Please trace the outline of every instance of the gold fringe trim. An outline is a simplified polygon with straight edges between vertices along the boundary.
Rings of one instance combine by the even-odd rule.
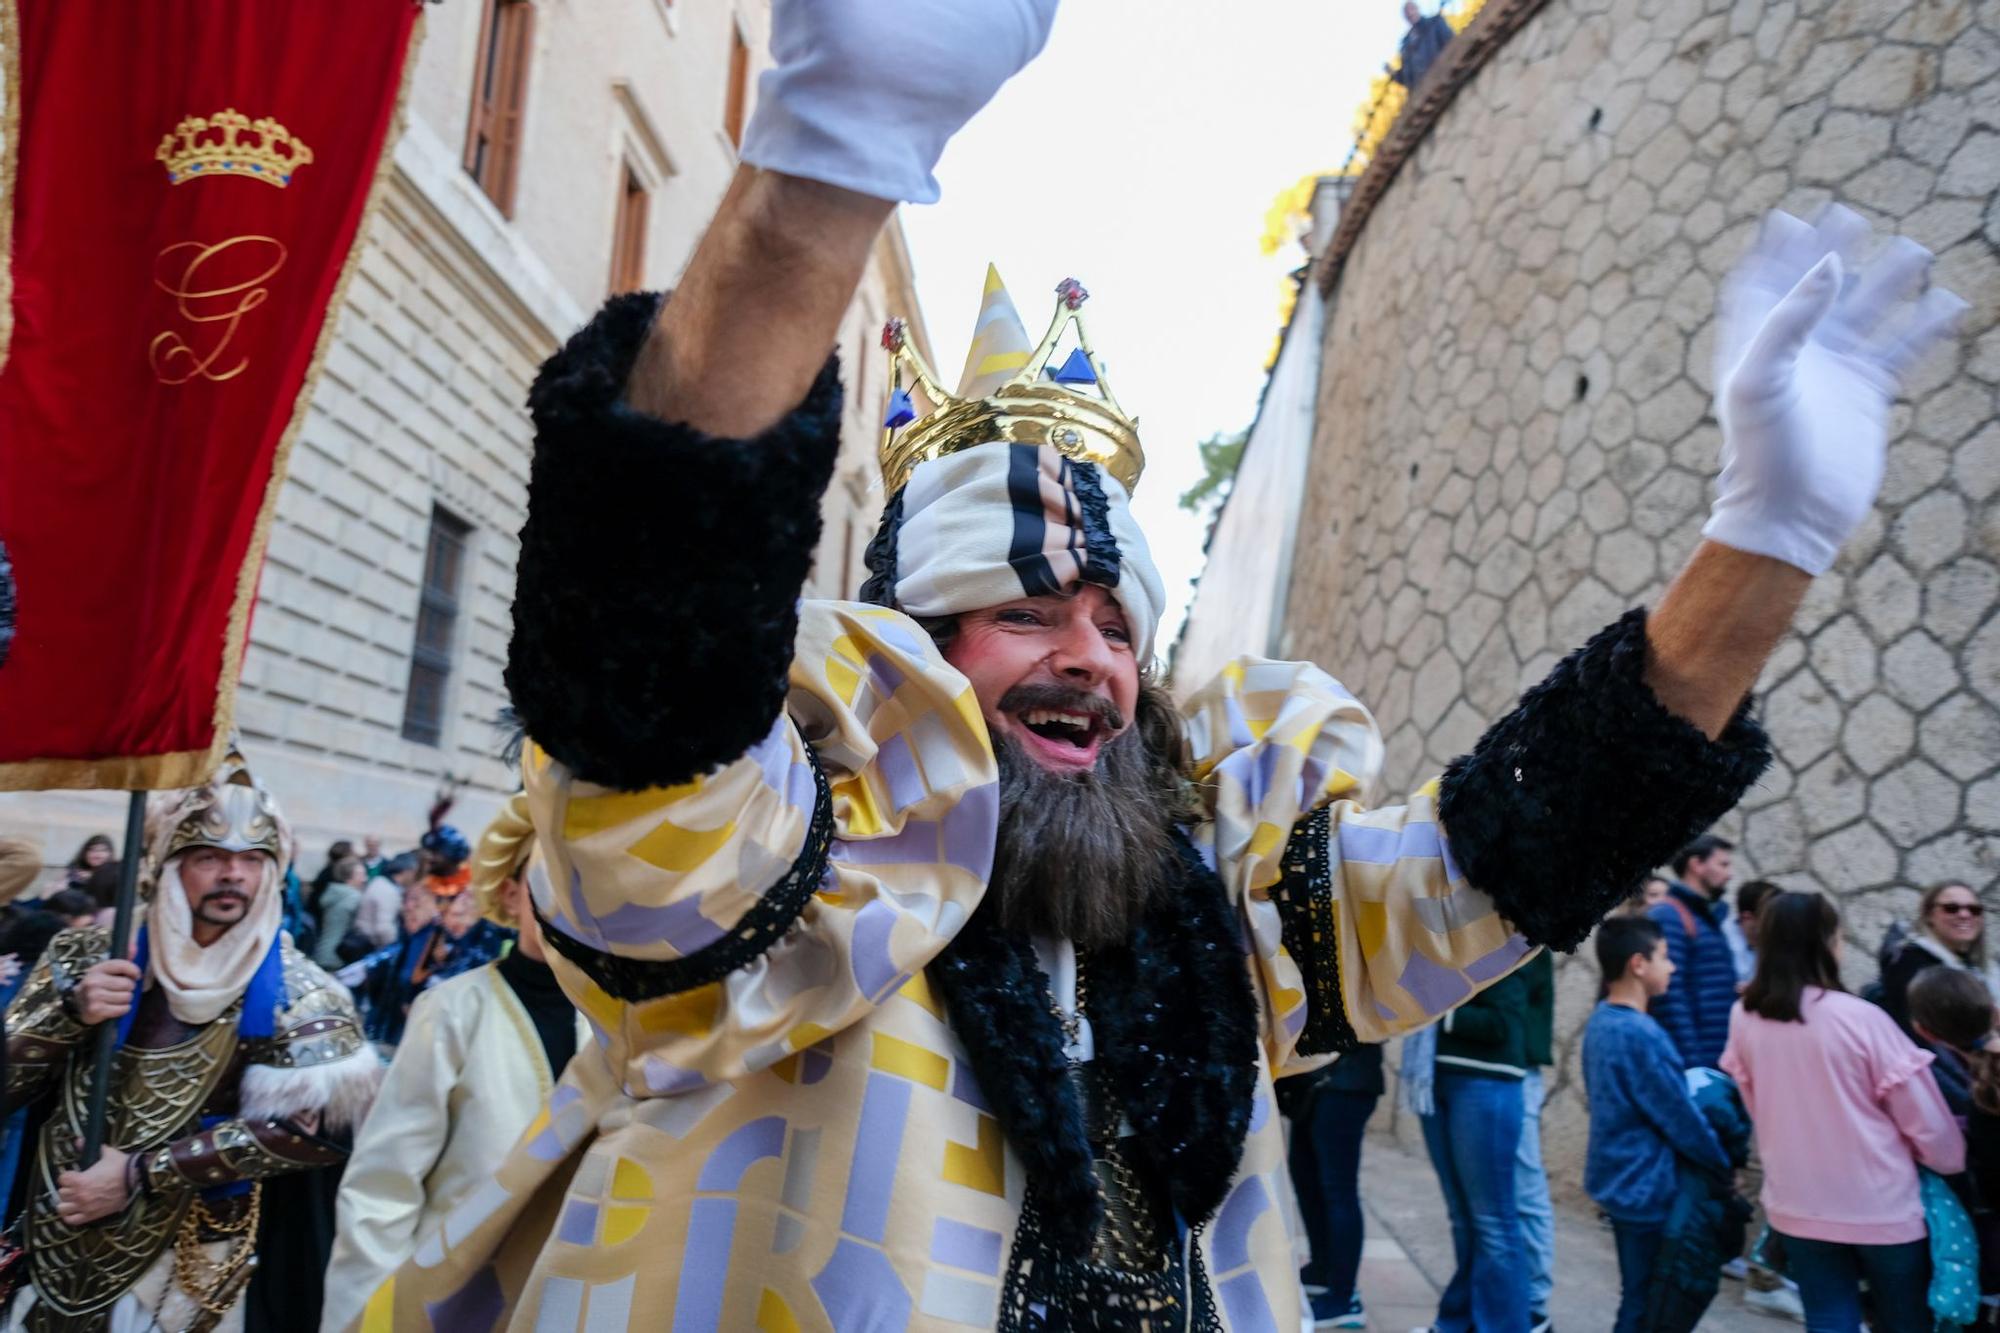
[[[11,247],[21,122],[18,0],[0,0],[0,78],[5,78],[6,92],[4,107],[0,107],[0,134],[5,140],[0,146],[0,373],[5,371],[14,323]]]
[[[425,17],[419,9],[405,43],[396,99],[379,146],[375,172],[335,287],[327,303],[312,357],[296,397],[292,415],[279,441],[253,535],[241,565],[227,627],[213,718],[213,739],[206,750],[88,760],[51,758],[0,764],[0,790],[101,789],[150,790],[193,786],[208,780],[229,749],[234,727],[234,705],[250,615],[280,493],[287,477],[290,454],[304,424],[366,236],[379,213],[393,165],[393,149],[405,127],[410,86],[425,28]],[[8,152],[11,165],[18,113],[14,102],[18,65],[9,69]],[[9,16],[19,0],[0,0]],[[14,60],[15,44],[7,44],[8,60]]]

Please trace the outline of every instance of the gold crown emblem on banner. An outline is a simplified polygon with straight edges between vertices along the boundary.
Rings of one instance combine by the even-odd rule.
[[[892,360],[892,391],[879,458],[885,486],[891,496],[901,489],[917,464],[984,444],[1003,441],[1049,447],[1074,460],[1097,464],[1133,491],[1145,464],[1135,419],[1120,409],[1090,342],[1079,310],[1089,294],[1075,279],[1066,279],[1056,288],[1057,306],[1045,336],[1033,349],[996,270],[989,266],[981,312],[958,393],[946,392],[908,337],[904,320],[890,319],[881,339]],[[1065,331],[1074,324],[1077,344],[1060,367],[1049,366]],[[918,418],[910,386],[922,392],[932,410]]]
[[[280,189],[287,187],[296,169],[313,161],[313,151],[272,117],[253,120],[232,108],[208,117],[189,116],[163,137],[155,157],[165,165],[170,181],[176,184],[209,176],[235,175],[264,181]]]

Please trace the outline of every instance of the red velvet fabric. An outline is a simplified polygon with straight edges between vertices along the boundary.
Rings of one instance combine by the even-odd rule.
[[[395,113],[418,6],[409,0],[6,0],[18,38],[18,176],[11,219],[12,330],[0,362],[0,540],[12,556],[18,592],[17,637],[0,673],[0,787],[178,785],[198,778],[231,711],[268,507],[284,477],[280,454],[364,215]],[[174,179],[159,153],[184,120],[229,111],[276,120],[312,153],[281,187],[209,162]],[[220,142],[217,128],[193,136],[194,142]],[[238,150],[229,165],[257,159]]]

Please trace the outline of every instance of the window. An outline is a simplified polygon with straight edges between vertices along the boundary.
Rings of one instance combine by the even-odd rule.
[[[432,511],[402,732],[407,739],[434,746],[441,742],[461,586],[470,525],[436,506]]]
[[[485,0],[465,155],[465,167],[505,216],[513,215],[534,10],[529,0]]]
[[[616,208],[609,292],[614,295],[643,288],[649,193],[629,162],[621,167],[622,183]]]
[[[731,23],[731,46],[725,114],[725,130],[731,143],[741,148],[747,102],[750,53],[740,28]]]

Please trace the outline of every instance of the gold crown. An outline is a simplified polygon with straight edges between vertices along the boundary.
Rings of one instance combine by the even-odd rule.
[[[163,138],[155,157],[165,165],[171,183],[227,174],[261,180],[281,189],[288,185],[295,169],[313,161],[313,151],[276,120],[268,117],[254,121],[231,107],[209,117],[188,116]]]
[[[892,405],[880,450],[880,463],[887,494],[898,493],[917,464],[984,444],[1003,441],[1049,447],[1072,459],[1099,465],[1132,492],[1146,464],[1135,420],[1120,408],[1089,341],[1080,310],[1089,293],[1072,277],[1057,286],[1057,307],[1045,336],[1017,372],[985,396],[962,398],[946,391],[908,337],[904,320],[890,319],[881,338],[892,359]],[[897,418],[897,394],[905,393],[905,370],[933,407],[925,416]],[[1065,330],[1074,323],[1078,347],[1054,378],[1045,372]],[[1097,389],[1095,396],[1070,386],[1087,382]],[[1088,382],[1082,378],[1078,353],[1090,372]]]

